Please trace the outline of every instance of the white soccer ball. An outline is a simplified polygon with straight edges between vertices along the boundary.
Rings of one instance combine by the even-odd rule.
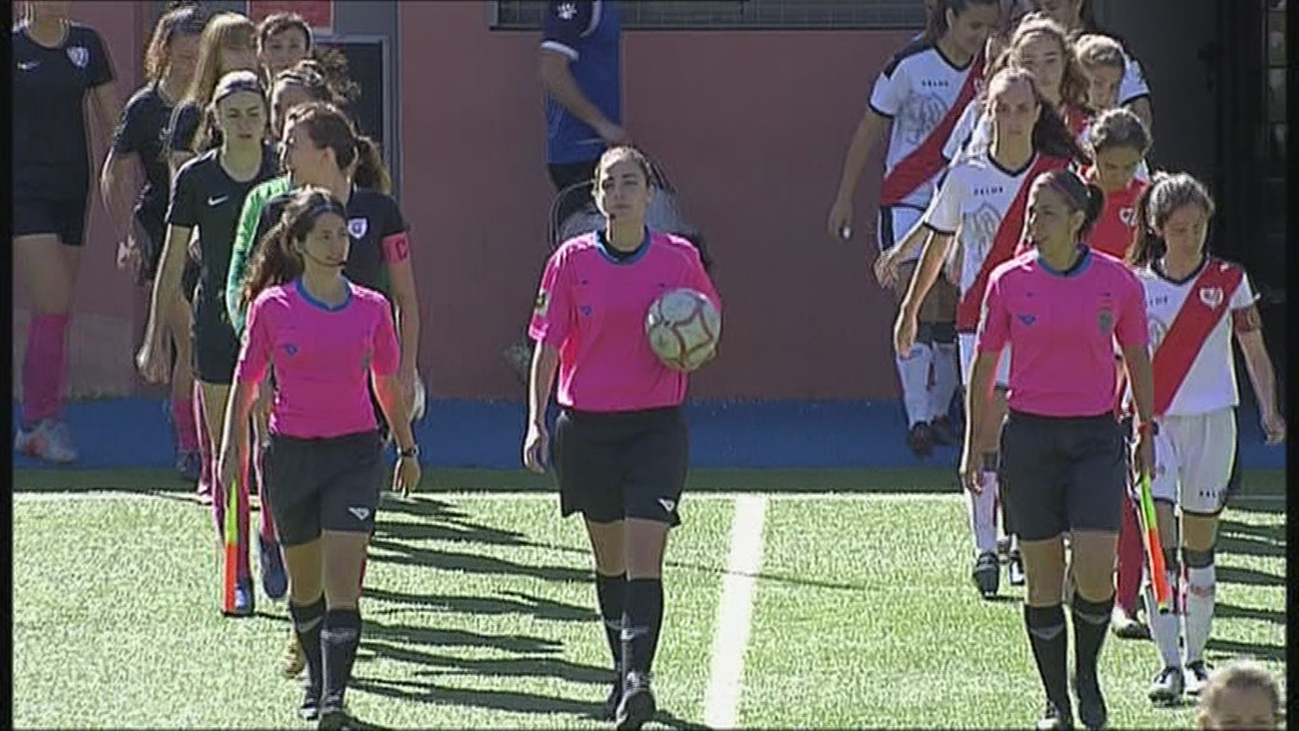
[[[665,365],[683,372],[694,371],[713,357],[721,332],[721,319],[719,311],[710,300],[698,291],[686,287],[664,293],[652,303],[646,316],[645,329],[650,346]]]

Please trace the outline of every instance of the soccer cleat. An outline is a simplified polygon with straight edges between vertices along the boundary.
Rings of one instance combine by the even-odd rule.
[[[1011,540],[1010,536],[1002,536],[997,539],[996,546],[996,552],[1001,563],[1005,563],[1009,561],[1010,554]]]
[[[347,712],[345,708],[327,708],[320,711],[317,729],[321,731],[353,731],[359,727]]]
[[[954,446],[958,445],[958,438],[951,421],[949,417],[945,416],[938,416],[931,420],[929,424],[933,440],[936,444],[944,446]]]
[[[990,599],[996,596],[999,588],[1000,568],[995,552],[988,551],[980,554],[976,560],[972,575],[973,580],[984,599]]]
[[[907,445],[918,458],[927,458],[932,454],[934,443],[933,430],[927,422],[918,422],[910,427],[906,440]]]
[[[1111,620],[1111,629],[1116,636],[1125,639],[1150,639],[1149,628],[1136,618],[1134,614],[1130,614],[1121,607],[1116,605],[1112,611]]]
[[[15,438],[15,451],[30,457],[57,464],[66,464],[74,462],[78,459],[78,455],[72,443],[71,436],[66,424],[50,419],[40,422],[30,429],[19,428]]]
[[[1169,666],[1162,669],[1154,679],[1148,691],[1148,696],[1152,702],[1158,705],[1174,705],[1180,701],[1185,687],[1182,668]]]
[[[1086,729],[1103,729],[1107,720],[1107,709],[1096,674],[1080,675],[1075,678],[1074,689],[1077,696],[1079,719]]]
[[[305,668],[305,657],[302,651],[295,630],[290,626],[288,641],[285,646],[284,652],[281,659],[281,673],[287,679],[297,678]]]
[[[1022,556],[1019,552],[1014,552],[1009,555],[1007,569],[1008,579],[1008,583],[1013,586],[1024,586],[1026,579]]]
[[[264,591],[269,598],[276,600],[283,598],[287,591],[287,577],[280,549],[278,542],[265,540],[259,533],[258,539],[259,545],[259,555],[262,583]]]
[[[1187,663],[1185,667],[1185,690],[1187,694],[1194,696],[1199,696],[1203,689],[1207,684],[1209,680],[1209,670],[1206,664],[1202,659],[1198,661]]]
[[[299,709],[299,716],[305,721],[311,722],[319,720],[320,716],[320,689],[319,685],[304,684],[304,697]]]
[[[620,702],[622,694],[622,684],[619,679],[613,683],[604,705],[603,710],[602,720],[609,721],[615,720],[618,706]]]
[[[1072,729],[1073,723],[1072,710],[1068,704],[1060,705],[1048,700],[1042,716],[1035,725],[1036,731],[1062,731]]]
[[[235,605],[232,611],[221,610],[224,615],[230,617],[245,617],[253,615],[255,604],[255,595],[252,583],[250,579],[240,580],[235,589]]]
[[[202,462],[201,453],[196,452],[178,452],[175,466],[177,471],[184,480],[197,482],[201,478],[202,466]]]
[[[657,709],[656,702],[651,689],[651,674],[638,671],[627,672],[621,699],[616,710],[616,730],[621,731],[637,731],[642,725],[653,717]]]

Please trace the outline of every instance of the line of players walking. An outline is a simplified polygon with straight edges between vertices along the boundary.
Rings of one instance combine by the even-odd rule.
[[[1006,546],[1011,584],[1026,584],[1025,625],[1047,699],[1038,728],[1071,728],[1075,697],[1080,721],[1088,728],[1103,727],[1107,717],[1096,661],[1108,625],[1123,637],[1147,634],[1136,618],[1139,590],[1162,664],[1148,692],[1152,701],[1168,704],[1201,691],[1209,677],[1204,655],[1214,612],[1216,526],[1236,476],[1236,406],[1240,403],[1230,343],[1234,334],[1253,384],[1268,445],[1285,438],[1273,370],[1262,338],[1255,293],[1242,269],[1205,251],[1214,202],[1204,184],[1183,173],[1149,172],[1143,160],[1152,144],[1150,95],[1138,65],[1117,40],[1096,29],[1087,0],[1040,0],[1034,4],[992,0],[941,0],[931,5],[928,29],[893,56],[878,78],[848,152],[827,230],[837,240],[851,236],[854,191],[871,152],[889,135],[879,204],[877,277],[900,298],[894,340],[912,450],[924,457],[935,441],[953,443],[946,421],[955,349],[967,401],[961,467],[974,541],[973,581],[985,599],[998,594],[1000,546]],[[1150,479],[1168,582],[1177,595],[1172,612],[1158,612],[1144,566],[1135,490],[1142,476]],[[1072,608],[1076,662],[1073,699],[1068,692],[1063,602]]]

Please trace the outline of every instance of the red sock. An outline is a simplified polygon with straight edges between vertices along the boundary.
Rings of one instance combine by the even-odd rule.
[[[23,390],[22,417],[23,426],[29,428],[44,420],[58,418],[65,366],[66,331],[69,318],[64,314],[35,313],[31,317],[28,330],[27,344],[22,367]]]
[[[1122,522],[1118,540],[1115,603],[1132,616],[1136,611],[1144,558],[1144,547],[1140,525],[1137,517],[1135,504],[1129,499],[1124,499]]]
[[[191,453],[199,450],[199,436],[197,432],[195,413],[195,404],[192,398],[174,399],[170,402],[177,449],[180,453]]]
[[[215,501],[215,491],[213,487],[216,481],[213,476],[214,472],[212,445],[207,431],[205,417],[203,412],[204,406],[200,384],[196,380],[193,387],[194,396],[192,401],[194,417],[196,421],[196,431],[201,460],[201,474],[198,486],[198,492],[213,492]]]

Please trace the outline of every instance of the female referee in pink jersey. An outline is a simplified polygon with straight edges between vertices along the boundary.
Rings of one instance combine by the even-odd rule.
[[[1083,244],[1102,207],[1103,194],[1069,170],[1054,170],[1037,176],[1030,191],[1025,233],[1035,248],[995,268],[986,289],[967,398],[969,417],[961,468],[963,486],[976,493],[985,487],[979,458],[998,437],[982,418],[992,401],[993,379],[1006,345],[1011,345],[1007,416],[1000,437],[1000,476],[1025,562],[1027,584],[1024,614],[1028,636],[1048,701],[1038,729],[1061,729],[1073,727],[1072,705],[1067,685],[1067,637],[1061,601],[1065,572],[1063,537],[1068,532],[1072,554],[1071,576],[1076,588],[1071,605],[1074,631],[1076,690],[1080,720],[1089,730],[1105,726],[1107,712],[1097,676],[1097,659],[1109,624],[1114,600],[1113,572],[1127,477],[1124,433],[1114,413],[1115,340],[1121,348],[1136,404],[1136,467],[1146,474],[1153,472],[1151,421],[1154,395],[1143,290],[1135,275],[1120,261]]]
[[[562,515],[582,512],[594,554],[598,601],[617,675],[605,709],[620,729],[637,729],[657,711],[649,680],[663,616],[662,566],[668,528],[680,523],[677,510],[688,471],[688,431],[680,407],[686,393],[688,376],[663,364],[649,346],[643,327],[647,310],[660,294],[683,286],[699,291],[720,307],[720,301],[695,248],[683,238],[649,230],[645,224],[651,165],[639,151],[619,146],[604,152],[596,167],[595,201],[608,220],[604,229],[565,241],[548,260],[528,333],[537,344],[531,366],[528,427],[522,457],[529,470],[544,473],[549,441],[545,417],[556,369],[559,373],[557,401],[563,410],[555,425],[553,460],[560,487]]]
[[[260,385],[272,366],[275,373],[275,396],[269,426],[271,434],[264,456],[264,476],[289,575],[289,611],[307,661],[308,675],[301,713],[309,720],[319,717],[319,728],[345,728],[353,725],[344,710],[344,697],[362,628],[359,610],[360,576],[375,518],[385,466],[369,386],[371,382],[399,449],[393,489],[405,492],[419,485],[418,454],[397,379],[400,353],[390,306],[380,293],[351,283],[341,274],[351,246],[344,205],[326,190],[306,188],[295,193],[280,222],[266,236],[251,271],[245,292],[253,299],[226,416],[219,471],[227,485],[248,463],[250,414]]]

